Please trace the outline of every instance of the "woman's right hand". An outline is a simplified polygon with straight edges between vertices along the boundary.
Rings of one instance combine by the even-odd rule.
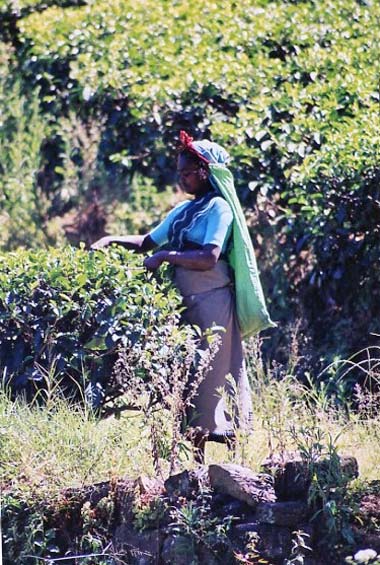
[[[90,247],[91,250],[99,250],[104,248],[108,246],[112,243],[112,238],[108,236],[106,236],[101,238],[92,244]]]

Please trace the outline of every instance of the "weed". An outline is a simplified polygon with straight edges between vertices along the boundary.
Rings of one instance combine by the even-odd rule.
[[[204,547],[213,555],[218,556],[218,552],[224,547],[224,553],[229,547],[230,543],[227,535],[233,521],[233,517],[229,516],[219,517],[212,514],[210,503],[211,499],[210,493],[206,489],[202,489],[198,494],[194,500],[187,501],[187,500],[180,501],[180,505],[171,507],[170,516],[172,521],[169,525],[169,531],[179,536],[183,536],[184,542],[187,545],[186,550],[189,556],[193,556],[195,560],[200,547]],[[195,563],[199,563],[196,559]]]
[[[337,449],[337,443],[339,435],[332,437],[330,433],[322,430],[315,426],[309,426],[296,429],[292,428],[291,432],[300,454],[310,472],[311,482],[308,492],[308,504],[315,512],[313,520],[322,515],[323,519],[322,528],[327,529],[328,543],[331,547],[341,539],[348,543],[353,543],[354,538],[350,522],[352,511],[347,499],[347,492],[348,478],[342,471],[341,464]]]
[[[143,416],[143,425],[150,428],[151,451],[156,472],[163,477],[162,460],[169,461],[169,474],[173,474],[178,466],[180,453],[186,453],[187,449],[182,438],[181,430],[187,409],[191,406],[199,385],[206,373],[219,345],[218,339],[210,334],[210,342],[206,350],[200,348],[206,338],[200,334],[195,338],[193,329],[189,327],[180,333],[173,320],[169,317],[165,326],[161,328],[160,340],[147,342],[140,347],[136,346],[127,350],[121,347],[114,371],[113,378],[119,388],[124,387],[127,401],[141,409]],[[146,379],[147,372],[150,378]]]
[[[305,561],[305,557],[310,554],[312,550],[307,543],[308,538],[310,538],[309,534],[301,530],[293,531],[291,554],[290,558],[285,560],[284,565],[304,565]]]
[[[237,563],[240,563],[244,565],[270,565],[268,561],[261,557],[259,552],[257,548],[260,541],[259,533],[253,532],[247,532],[247,539],[244,552],[233,552]]]

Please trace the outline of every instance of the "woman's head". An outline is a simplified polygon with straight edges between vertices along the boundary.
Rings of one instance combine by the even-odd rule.
[[[195,141],[183,129],[180,133],[180,143],[181,143],[177,167],[181,187],[190,194],[201,195],[213,188],[209,178],[210,173],[209,168],[209,164],[213,164],[226,165],[229,160],[229,155],[226,150],[217,143],[206,140]]]
[[[179,152],[177,163],[177,171],[181,188],[187,193],[195,195],[202,195],[209,191],[211,187],[208,177],[209,176],[207,168],[207,164],[200,159],[193,153],[185,149]]]

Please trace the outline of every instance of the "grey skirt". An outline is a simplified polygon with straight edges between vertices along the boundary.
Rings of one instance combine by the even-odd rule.
[[[247,428],[251,427],[252,415],[251,393],[244,361],[241,337],[235,310],[235,301],[229,265],[224,261],[219,261],[215,267],[206,271],[193,270],[182,267],[176,267],[174,281],[183,298],[184,309],[183,318],[186,323],[197,326],[203,331],[215,325],[223,327],[225,331],[219,331],[221,342],[208,370],[198,389],[196,397],[192,401],[193,405],[187,416],[191,427],[199,427],[213,439],[233,435],[236,426]],[[235,382],[237,395],[231,404],[233,409],[226,405],[224,397],[231,398],[233,392],[226,378],[230,374]],[[208,346],[207,340],[203,340],[201,347],[205,350]],[[221,396],[217,389],[222,389],[226,392]]]

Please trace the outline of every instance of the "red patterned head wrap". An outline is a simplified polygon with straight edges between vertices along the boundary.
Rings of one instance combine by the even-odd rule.
[[[180,132],[180,151],[184,151],[185,150],[190,152],[197,156],[200,160],[207,164],[210,164],[210,160],[205,157],[194,147],[193,143],[193,139],[186,131],[182,130]]]

